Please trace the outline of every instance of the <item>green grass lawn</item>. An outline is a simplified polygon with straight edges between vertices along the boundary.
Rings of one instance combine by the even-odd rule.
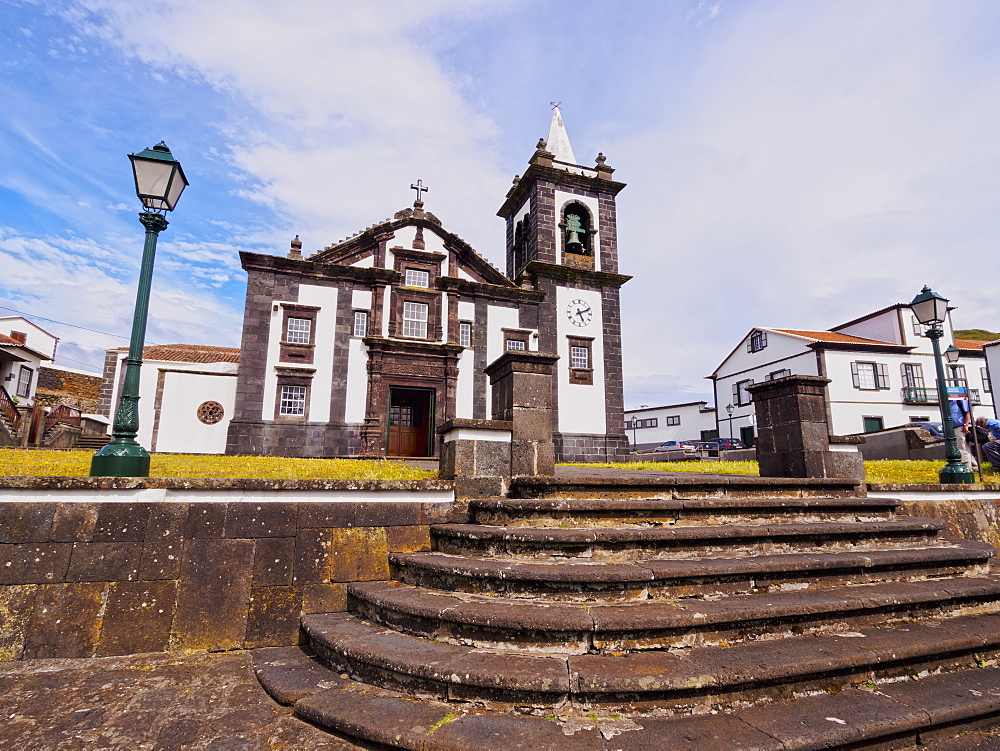
[[[153,454],[151,458],[150,477],[247,479],[315,479],[394,480],[399,481],[436,479],[437,472],[417,469],[403,463],[380,460],[310,459],[276,457],[162,454]],[[61,451],[22,449],[0,449],[0,476],[89,476],[92,451]]]
[[[902,483],[909,484],[938,482],[938,474],[944,463],[943,461],[933,461],[880,460],[865,462],[866,480],[870,483]],[[581,466],[696,473],[711,473],[755,476],[759,474],[757,461],[686,461],[684,462],[633,462],[622,464],[601,463],[585,464],[573,464],[567,466]],[[987,465],[984,469],[984,481],[988,483],[1000,482],[1000,472]]]

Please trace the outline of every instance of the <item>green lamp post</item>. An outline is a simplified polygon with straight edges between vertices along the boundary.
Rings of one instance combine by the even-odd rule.
[[[942,325],[947,316],[948,299],[942,297],[925,285],[921,291],[913,300],[910,305],[915,316],[920,323],[927,326],[926,336],[931,339],[937,378],[938,399],[946,443],[945,455],[947,462],[939,473],[939,479],[942,484],[972,484],[975,480],[974,472],[963,464],[952,424],[942,355],[939,341],[945,335]]]
[[[138,215],[146,231],[125,376],[112,427],[113,439],[96,453],[92,459],[90,475],[95,476],[148,477],[150,458],[148,453],[136,440],[139,424],[138,415],[139,385],[153,267],[158,234],[169,226],[164,214],[168,211],[172,211],[188,183],[180,164],[163,141],[149,149],[128,156],[132,164],[137,195],[146,209]]]
[[[731,443],[733,440],[733,433],[732,416],[735,409],[734,405],[731,403],[726,405],[726,409],[728,416],[730,439]]]

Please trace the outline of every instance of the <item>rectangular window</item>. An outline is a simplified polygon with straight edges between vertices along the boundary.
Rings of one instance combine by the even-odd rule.
[[[29,398],[33,374],[33,369],[25,366],[20,366],[18,381],[16,390],[16,394],[18,397]]]
[[[459,344],[464,347],[472,347],[472,323],[468,322],[459,322]]]
[[[569,380],[570,384],[593,385],[593,337],[567,336],[569,363]]]
[[[506,343],[506,349],[516,351],[526,351],[526,344],[523,340],[515,339],[508,339]]]
[[[635,420],[635,428],[641,429],[646,428],[653,428],[658,427],[658,418],[645,418],[647,419]]]
[[[423,303],[408,302],[404,302],[403,309],[403,321],[402,336],[406,337],[421,338],[427,338],[428,305]]]
[[[921,364],[903,363],[901,366],[901,372],[904,388],[923,388],[925,385]]]
[[[279,415],[304,416],[306,402],[307,386],[282,385],[281,388],[279,406]]]
[[[312,323],[311,319],[289,317],[287,321],[285,339],[286,342],[296,344],[309,344],[311,340],[311,331]]]
[[[364,337],[368,335],[368,311],[354,311],[354,315],[353,336],[358,337]]]
[[[747,349],[748,352],[757,352],[763,349],[767,346],[767,341],[766,332],[760,331],[755,331],[751,334]]]
[[[889,388],[889,382],[885,364],[870,362],[851,362],[854,389],[863,390],[883,390]]]
[[[880,416],[864,416],[863,419],[864,432],[869,433],[883,430],[884,426],[883,418]]]
[[[425,270],[407,268],[405,271],[404,282],[405,286],[427,288],[429,287],[429,272]]]
[[[963,364],[947,364],[947,380],[952,381],[960,381],[965,382],[967,378],[965,367]],[[957,385],[953,383],[949,383],[949,385]]]
[[[571,368],[578,369],[590,368],[590,351],[588,347],[571,346],[570,351]]]
[[[981,368],[981,374],[984,392],[988,393],[992,393],[992,389],[991,385],[989,372],[987,368]]]
[[[744,406],[750,404],[752,401],[752,397],[746,389],[754,383],[752,379],[748,379],[735,383],[733,386],[733,396],[735,403],[739,406]]]
[[[783,369],[781,370],[773,371],[768,374],[766,378],[767,381],[770,381],[789,376],[793,373],[788,369]]]
[[[925,336],[926,330],[927,327],[918,320],[916,316],[912,316],[912,326],[914,334],[921,337]]]
[[[679,416],[667,416],[665,422],[666,426],[673,426],[680,425],[681,421]]]

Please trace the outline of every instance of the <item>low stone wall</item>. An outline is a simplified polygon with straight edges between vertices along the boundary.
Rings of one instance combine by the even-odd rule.
[[[44,657],[89,657],[183,649],[227,650],[298,644],[300,615],[346,609],[348,582],[389,579],[388,553],[429,550],[429,524],[456,518],[450,482],[377,483],[286,481],[174,481],[73,478],[8,478],[0,484],[0,661]]]
[[[947,522],[942,535],[946,537],[973,539],[991,544],[1000,549],[1000,484],[947,485],[933,484],[915,485],[893,484],[868,484],[869,496],[897,498],[903,502],[903,511],[911,516],[937,518]]]

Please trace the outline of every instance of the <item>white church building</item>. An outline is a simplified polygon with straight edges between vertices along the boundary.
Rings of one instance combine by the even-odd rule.
[[[319,457],[340,456],[437,456],[437,426],[453,418],[490,419],[492,391],[484,369],[508,349],[558,354],[553,390],[552,422],[557,461],[625,461],[629,442],[624,434],[619,289],[630,277],[619,274],[615,199],[623,187],[599,153],[593,166],[578,165],[558,108],[554,109],[547,140],[540,140],[524,174],[515,178],[497,213],[505,222],[506,272],[501,272],[424,207],[419,180],[415,204],[349,238],[305,255],[297,237],[286,256],[241,252],[248,281],[238,372],[224,366],[179,368],[178,363],[143,371],[140,422],[146,432],[158,420],[153,450],[175,450],[179,436],[194,426],[210,401],[218,405],[211,440],[189,442],[191,451]],[[113,357],[105,375],[106,388],[118,382],[123,357]]]
[[[713,381],[720,435],[733,435],[749,443],[756,435],[754,409],[747,386],[793,374],[828,377],[828,417],[831,433],[841,435],[870,432],[914,422],[940,422],[932,344],[907,304],[898,303],[823,331],[757,327],[750,330],[708,378]],[[968,385],[978,414],[994,416],[994,404],[982,342],[954,338],[950,313],[940,342],[943,350],[952,344],[960,350],[959,361],[945,366],[948,385]],[[726,404],[735,406],[731,416],[727,415]]]

